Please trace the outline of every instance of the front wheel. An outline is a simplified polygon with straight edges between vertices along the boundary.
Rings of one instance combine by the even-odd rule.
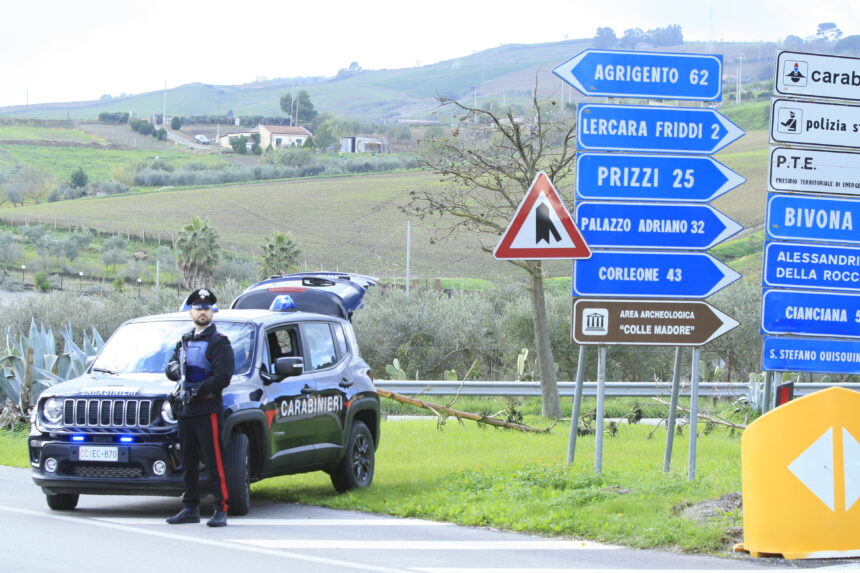
[[[228,497],[229,514],[235,516],[246,515],[250,509],[250,487],[249,444],[248,436],[242,432],[232,433],[226,450],[225,469]]]
[[[354,489],[369,487],[373,479],[375,462],[375,452],[372,434],[366,425],[360,421],[355,421],[351,428],[345,454],[330,473],[332,484],[337,491],[342,493]]]
[[[49,507],[53,510],[67,511],[75,509],[79,500],[79,494],[46,494],[46,500]]]

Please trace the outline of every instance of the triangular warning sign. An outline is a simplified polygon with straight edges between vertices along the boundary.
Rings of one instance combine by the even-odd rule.
[[[592,255],[590,250],[547,175],[543,172],[539,172],[518,207],[512,219],[493,252],[495,258],[502,260],[545,259],[587,259]]]

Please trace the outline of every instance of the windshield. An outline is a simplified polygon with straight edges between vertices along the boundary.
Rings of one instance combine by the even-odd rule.
[[[107,342],[93,365],[93,370],[115,373],[163,373],[177,343],[185,332],[190,331],[192,325],[190,321],[159,321],[126,324],[116,331]],[[235,357],[234,375],[244,373],[250,368],[253,352],[255,330],[252,324],[232,322],[216,322],[217,330],[228,337],[232,345]]]

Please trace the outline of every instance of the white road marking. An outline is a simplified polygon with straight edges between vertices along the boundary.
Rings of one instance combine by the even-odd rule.
[[[230,540],[223,540],[199,538],[182,534],[176,531],[176,527],[171,528],[167,527],[158,530],[134,527],[106,522],[93,519],[67,516],[0,505],[0,511],[74,523],[78,526],[87,525],[142,535],[180,541],[213,547],[224,548],[277,557],[282,559],[288,557],[297,560],[341,567],[348,569],[386,573],[402,573],[403,569],[361,564],[350,561],[333,559],[299,554],[236,543]]]
[[[405,541],[383,540],[346,540],[324,539],[313,540],[303,539],[298,540],[288,539],[232,539],[236,543],[246,544],[273,549],[329,549],[368,550],[406,550],[429,551],[449,550],[454,551],[494,551],[517,550],[615,550],[623,547],[602,544],[583,540],[551,540],[537,539],[533,541],[429,541],[419,540]]]
[[[575,572],[582,573],[584,569],[576,569],[570,568],[566,569],[550,568],[545,569],[535,568],[426,568],[418,567],[409,569],[418,573],[571,573]],[[664,569],[659,570],[674,573],[762,573],[763,568],[751,569]],[[649,570],[637,569],[600,569],[588,568],[588,573],[641,573]]]
[[[372,527],[437,527],[441,526],[456,527],[450,523],[404,518],[399,519],[389,518],[365,519],[319,519],[303,518],[293,519],[232,517],[228,519],[229,526],[263,526],[272,527],[279,526],[312,527],[316,526],[329,527],[349,526]],[[164,518],[158,517],[149,518],[117,517],[95,517],[91,519],[105,522],[131,526],[152,525],[161,525],[165,524]]]

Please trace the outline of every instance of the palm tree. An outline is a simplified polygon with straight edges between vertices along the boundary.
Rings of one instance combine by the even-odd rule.
[[[210,286],[221,255],[217,231],[210,227],[208,220],[194,216],[190,224],[186,225],[180,233],[175,245],[177,266],[183,274],[183,287],[189,289]]]
[[[271,238],[266,238],[266,243],[261,246],[263,253],[261,264],[259,268],[258,275],[260,279],[264,279],[270,276],[275,275],[286,274],[297,269],[297,261],[301,253],[296,244],[291,233],[285,233],[275,232]]]

